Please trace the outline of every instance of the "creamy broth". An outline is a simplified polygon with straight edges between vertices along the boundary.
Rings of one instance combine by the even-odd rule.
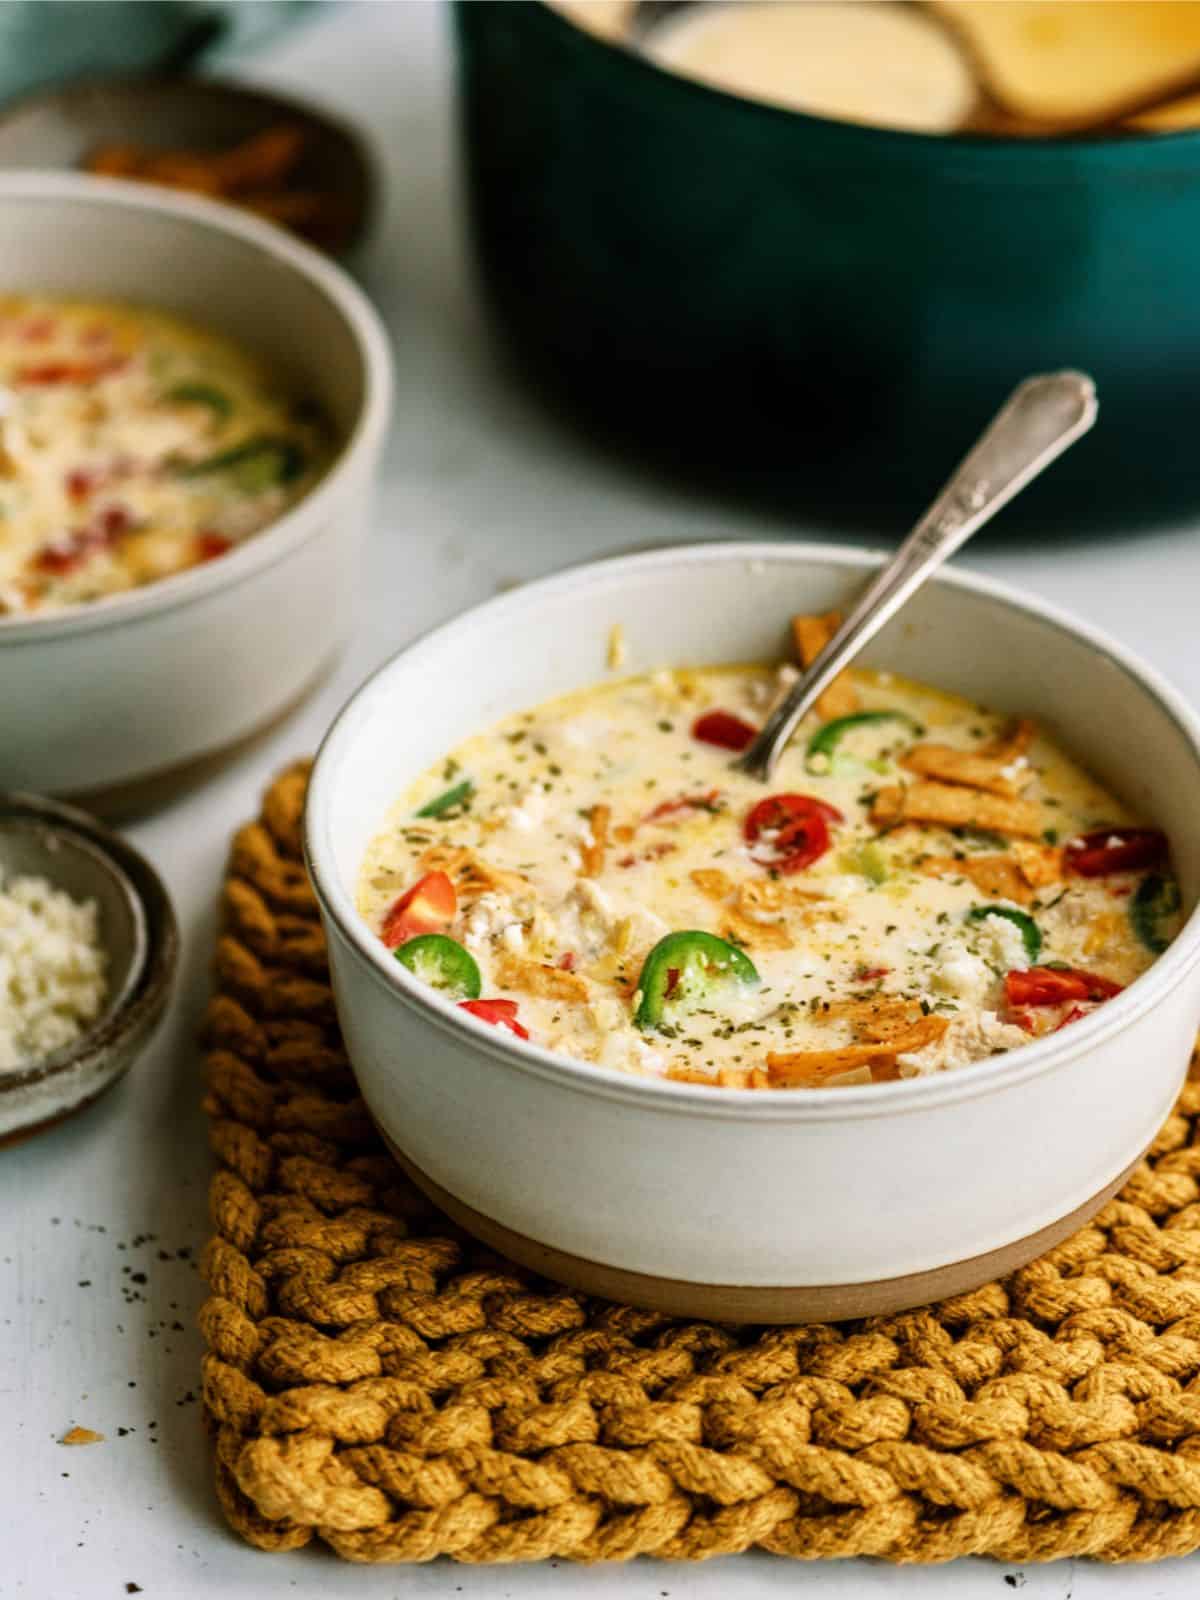
[[[248,355],[223,338],[158,311],[110,304],[0,296],[0,617],[40,615],[140,586],[221,556],[277,518],[313,487],[330,461],[330,441],[325,425]]]
[[[513,717],[462,744],[406,792],[367,852],[359,880],[358,909],[391,946],[431,931],[466,951],[479,973],[483,1020],[518,1029],[549,1050],[621,1070],[749,1087],[861,1083],[963,1067],[1078,1019],[1145,970],[1177,926],[1177,897],[1162,841],[1030,724],[1012,724],[955,696],[887,674],[850,673],[834,687],[842,699],[807,718],[768,788],[731,768],[732,750],[707,741],[757,725],[793,669],[743,668],[659,673],[574,693]],[[663,961],[653,954],[667,936],[684,930],[711,936],[739,955],[735,967],[702,965],[718,946],[695,942]],[[444,873],[454,888],[432,911],[413,887]],[[472,993],[439,972],[451,998]],[[438,968],[413,969],[438,983]]]

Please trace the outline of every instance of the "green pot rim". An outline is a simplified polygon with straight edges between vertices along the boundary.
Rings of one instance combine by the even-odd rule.
[[[582,27],[544,0],[526,0],[522,8],[539,13],[544,25],[566,48],[605,55],[628,76],[628,83],[657,83],[659,93],[674,98],[679,108],[695,105],[722,109],[721,114],[768,126],[804,129],[859,156],[872,152],[922,158],[935,149],[954,163],[971,164],[1011,161],[1014,156],[1026,163],[1026,176],[1032,176],[1030,168],[1052,167],[1061,172],[1075,164],[1070,157],[1108,157],[1115,166],[1161,166],[1155,158],[1166,152],[1188,156],[1190,166],[1200,152],[1200,128],[1143,135],[1126,133],[1086,134],[1065,137],[976,134],[944,134],[878,127],[823,117],[741,96],[666,69],[625,43],[606,39]],[[474,0],[455,0],[456,11],[466,11]]]

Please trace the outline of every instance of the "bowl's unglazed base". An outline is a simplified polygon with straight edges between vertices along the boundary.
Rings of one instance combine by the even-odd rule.
[[[1057,1221],[1000,1248],[925,1271],[867,1282],[837,1285],[766,1286],[705,1284],[644,1274],[582,1258],[519,1234],[465,1204],[430,1178],[380,1129],[380,1135],[407,1176],[450,1218],[481,1241],[518,1264],[569,1287],[613,1301],[679,1316],[734,1323],[783,1324],[845,1320],[893,1313],[964,1293],[1016,1270],[1079,1230],[1124,1184],[1141,1160],[1140,1156],[1094,1196]]]

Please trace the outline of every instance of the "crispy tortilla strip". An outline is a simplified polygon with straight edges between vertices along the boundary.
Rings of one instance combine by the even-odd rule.
[[[874,1079],[877,1071],[891,1071],[900,1053],[919,1050],[939,1039],[950,1025],[945,1017],[930,1015],[921,1017],[890,1037],[886,1044],[872,1043],[855,1044],[831,1050],[767,1054],[767,1070],[771,1086],[817,1086],[831,1079],[864,1067],[870,1069]]]
[[[612,809],[606,804],[595,804],[589,814],[590,842],[584,845],[582,852],[581,877],[596,877],[603,869]]]
[[[1061,881],[1064,877],[1064,852],[1062,847],[1018,842],[1011,849],[1023,879],[1032,888],[1044,887]]]
[[[792,618],[792,629],[795,652],[802,666],[807,668],[841,625],[843,618],[839,611],[816,615],[797,615]],[[847,672],[839,674],[817,700],[815,709],[824,722],[851,714],[859,708],[859,698]]]
[[[624,978],[613,977],[614,990],[623,998],[631,999],[638,991],[642,969],[652,947],[648,947],[635,956],[622,956],[622,966],[625,974]]]
[[[898,1064],[893,1057],[881,1056],[871,1061],[868,1065],[872,1082],[892,1082],[899,1081],[901,1076]]]
[[[808,907],[827,898],[820,886],[799,883],[789,884],[768,878],[746,880],[739,885],[736,904],[739,911],[752,920],[760,917],[777,915],[794,906]]]
[[[882,1060],[895,1063],[895,1052],[892,1048],[871,1044],[863,1044],[822,1051],[778,1053],[772,1052],[767,1054],[767,1073],[771,1087],[814,1086]]]
[[[500,986],[537,997],[573,1001],[587,1000],[589,993],[587,982],[580,974],[549,965],[528,960],[503,950],[498,956],[495,966],[496,979]]]
[[[949,1019],[935,1014],[921,1015],[908,1026],[892,1033],[887,1040],[888,1048],[897,1054],[916,1052],[938,1041],[949,1028]]]
[[[423,852],[417,864],[423,872],[442,871],[450,877],[455,886],[460,902],[467,903],[489,891],[505,891],[511,893],[528,892],[531,887],[527,879],[516,873],[493,867],[465,847],[435,845]]]
[[[690,1083],[711,1086],[718,1086],[718,1079],[712,1074],[680,1064],[671,1064],[664,1075],[667,1080],[674,1082]]]
[[[719,933],[726,941],[756,949],[789,949],[793,947],[793,941],[785,924],[781,921],[767,922],[748,919],[735,909],[727,911],[721,920]]]
[[[1007,763],[1026,753],[1036,734],[1036,725],[1030,718],[1013,717],[997,735],[979,748],[978,754],[998,759]]]
[[[695,869],[689,875],[691,880],[706,897],[718,901],[725,900],[734,890],[734,881],[720,869]]]
[[[946,783],[974,788],[1010,798],[1017,796],[1034,775],[1030,767],[1014,771],[1011,764],[996,758],[939,744],[916,745],[902,757],[902,765],[921,776]]]
[[[1036,838],[1042,833],[1041,810],[1035,803],[1015,798],[1005,798],[952,785],[922,779],[907,787],[890,786],[879,791],[872,806],[871,821],[879,826],[893,826],[903,823],[927,823],[951,828],[968,827],[1009,835]]]
[[[1016,860],[1008,856],[974,856],[965,858],[947,857],[930,858],[923,863],[921,870],[928,875],[942,877],[965,877],[990,899],[1007,900],[1023,906],[1031,904],[1034,897],[1032,889],[1024,877]]]
[[[717,1083],[723,1087],[760,1089],[770,1087],[767,1073],[762,1068],[720,1068],[717,1074]]]
[[[894,1038],[919,1021],[923,1015],[919,1002],[892,995],[881,994],[864,998],[848,998],[826,1002],[812,1012],[815,1021],[845,1021],[851,1026],[856,1042],[891,1044]]]

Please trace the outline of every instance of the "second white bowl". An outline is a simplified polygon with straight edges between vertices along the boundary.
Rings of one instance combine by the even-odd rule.
[[[72,796],[109,813],[133,808],[285,713],[329,667],[349,628],[360,546],[390,405],[391,373],[386,334],[369,303],[344,272],[279,230],[221,205],[142,185],[60,173],[0,174],[0,291],[120,300],[159,307],[210,326],[263,358],[296,389],[324,406],[342,443],[340,453],[323,481],[280,520],[221,559],[137,590],[40,618],[0,618],[0,778],[11,787]]]

